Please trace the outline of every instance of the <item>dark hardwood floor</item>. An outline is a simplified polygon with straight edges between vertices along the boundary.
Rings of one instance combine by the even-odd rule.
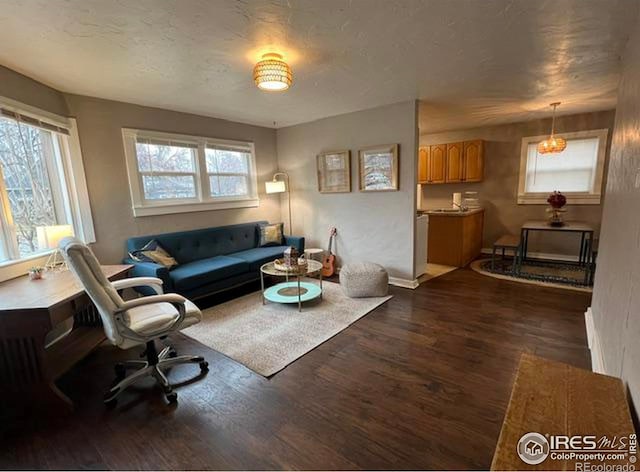
[[[114,361],[137,356],[138,350],[124,351],[108,346],[101,347],[61,379],[58,385],[79,405],[71,415],[27,415],[0,425],[0,467],[7,469],[464,469],[489,468],[521,352],[529,352],[588,368],[589,362],[583,314],[590,301],[590,294],[521,284],[485,277],[469,270],[458,270],[422,284],[416,291],[392,288],[394,298],[268,380],[232,360],[179,334],[173,341],[179,352],[205,355],[212,368],[205,378],[178,388],[178,407],[167,406],[160,391],[146,384],[123,393],[115,410],[105,409],[100,399],[111,381]],[[170,372],[172,381],[186,380],[198,372],[197,367],[185,366]]]

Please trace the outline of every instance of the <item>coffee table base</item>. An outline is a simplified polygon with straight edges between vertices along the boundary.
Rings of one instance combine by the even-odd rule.
[[[302,282],[293,281],[287,282],[279,283],[264,290],[263,295],[266,300],[277,303],[289,304],[296,303],[300,305],[301,303],[321,297],[322,293],[321,287],[316,284],[308,282]]]

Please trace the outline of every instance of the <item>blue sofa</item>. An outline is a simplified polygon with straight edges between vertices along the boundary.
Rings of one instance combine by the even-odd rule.
[[[285,236],[285,245],[278,246],[258,247],[259,239],[259,225],[268,222],[251,223],[129,238],[126,243],[127,255],[123,262],[134,266],[131,272],[131,276],[148,276],[157,277],[163,280],[165,292],[175,292],[191,299],[198,298],[259,279],[261,265],[282,256],[285,249],[290,246],[294,247],[302,254],[304,250],[304,237]],[[148,262],[137,262],[131,259],[128,254],[143,247],[154,238],[177,260],[179,265],[170,270],[161,265]],[[144,287],[139,291],[147,296],[153,294],[151,289]]]

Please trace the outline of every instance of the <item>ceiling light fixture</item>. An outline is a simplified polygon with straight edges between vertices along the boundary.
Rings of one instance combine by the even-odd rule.
[[[254,81],[258,88],[265,91],[283,91],[288,89],[292,83],[292,71],[288,64],[282,60],[282,55],[275,53],[263,54],[262,60],[255,65],[253,72]]]
[[[537,145],[537,149],[540,154],[555,153],[559,153],[565,150],[567,144],[566,140],[561,137],[555,136],[555,115],[556,109],[560,104],[560,102],[555,102],[550,104],[553,108],[552,124],[550,136],[546,139],[542,141]]]

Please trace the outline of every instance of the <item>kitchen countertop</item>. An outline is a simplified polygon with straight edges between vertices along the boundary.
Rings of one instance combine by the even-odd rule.
[[[466,211],[455,211],[457,212],[449,211],[445,212],[436,210],[418,210],[417,216],[427,215],[432,216],[445,216],[456,217],[472,215],[477,213],[484,212],[484,208],[479,208],[475,209],[471,209]]]

